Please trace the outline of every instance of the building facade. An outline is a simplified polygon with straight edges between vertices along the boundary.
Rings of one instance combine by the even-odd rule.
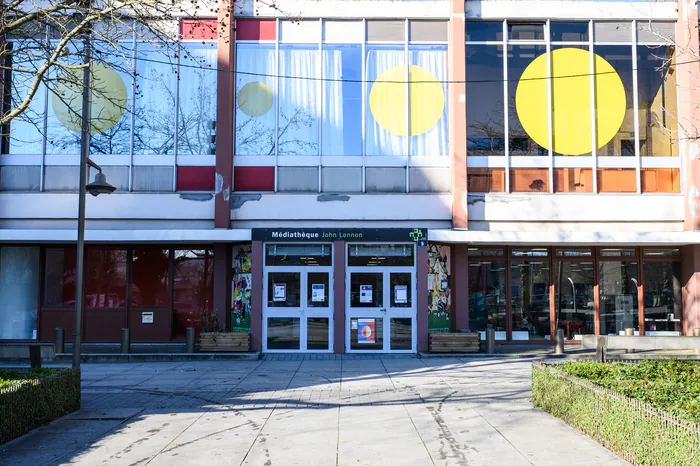
[[[687,335],[700,326],[700,109],[697,6],[691,1],[641,1],[473,0],[281,2],[278,9],[250,0],[210,18],[181,18],[177,30],[184,53],[169,57],[140,43],[137,37],[124,38],[134,73],[117,73],[125,91],[125,110],[93,138],[91,158],[103,168],[116,193],[87,200],[86,299],[83,328],[85,342],[118,342],[121,328],[130,328],[133,342],[164,343],[183,342],[186,328],[250,332],[252,350],[270,352],[366,353],[427,351],[429,332],[495,329],[497,339],[513,343],[551,342],[558,327],[570,342],[589,334],[618,334],[628,327],[641,335]],[[75,295],[77,200],[79,139],[62,118],[51,89],[41,88],[26,118],[13,121],[3,140],[0,165],[0,341],[52,340],[56,327],[72,332]],[[23,83],[6,72],[7,93],[22,90]]]

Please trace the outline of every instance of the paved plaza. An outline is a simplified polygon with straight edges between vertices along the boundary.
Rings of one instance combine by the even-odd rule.
[[[595,465],[627,464],[614,454],[529,403],[531,360],[498,358],[383,358],[291,359],[269,357],[260,361],[220,361],[102,364],[83,364],[83,409],[0,447],[0,462],[3,466],[57,464],[104,465],[384,465]]]

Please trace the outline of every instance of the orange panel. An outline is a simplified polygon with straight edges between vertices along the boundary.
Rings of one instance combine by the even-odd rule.
[[[556,168],[554,171],[554,192],[592,192],[592,169],[586,168]]]
[[[643,193],[680,193],[680,171],[676,168],[654,168],[652,169],[641,169],[641,189]]]
[[[549,185],[548,168],[519,168],[510,170],[510,180],[511,192],[549,192]]]
[[[605,169],[597,169],[598,182],[598,192],[602,193],[609,192],[636,192],[636,174],[635,169],[607,168]]]
[[[469,168],[467,175],[467,192],[505,192],[505,169],[499,168]]]

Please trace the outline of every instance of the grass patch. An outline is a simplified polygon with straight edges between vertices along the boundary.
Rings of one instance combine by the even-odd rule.
[[[24,370],[0,369],[0,389],[19,384],[25,384],[35,380],[47,377],[58,373],[64,369],[36,368],[37,369]]]
[[[646,360],[636,363],[610,362],[606,363],[586,362],[572,362],[557,366],[558,369],[570,375],[584,379],[634,399],[640,400],[664,411],[673,414],[682,419],[700,422],[700,362],[694,361],[662,360]]]

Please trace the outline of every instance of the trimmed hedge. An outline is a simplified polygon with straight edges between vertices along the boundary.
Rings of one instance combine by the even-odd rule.
[[[558,369],[553,365],[535,362],[532,369],[532,403],[559,418],[633,464],[648,466],[679,466],[700,465],[700,425],[663,412],[641,401],[632,399],[606,388],[568,374]]]
[[[24,434],[36,428],[47,424],[60,417],[80,409],[80,389],[81,379],[79,371],[65,369],[44,377],[31,378],[31,373],[26,373],[13,384],[0,389],[0,445]]]

